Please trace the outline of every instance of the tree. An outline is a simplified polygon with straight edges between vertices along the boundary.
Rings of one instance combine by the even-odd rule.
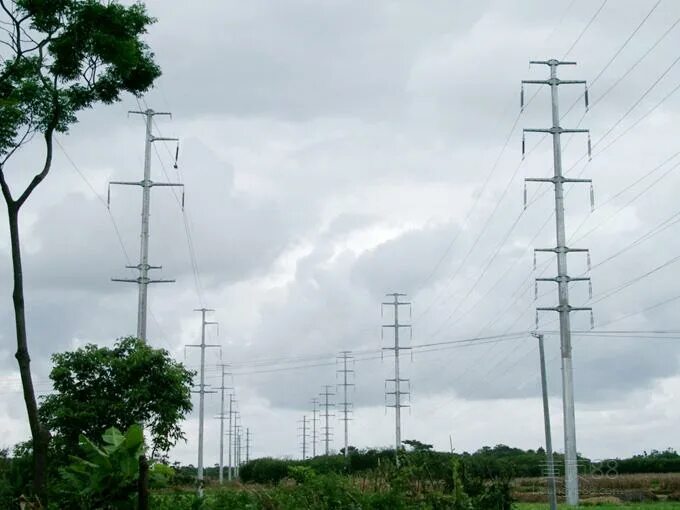
[[[7,206],[13,271],[13,300],[17,346],[16,357],[18,362],[33,444],[34,458],[34,490],[44,499],[46,492],[47,451],[50,438],[47,428],[41,423],[32,380],[26,326],[19,220],[19,212],[30,196],[50,172],[53,156],[53,140],[55,133],[65,133],[76,120],[78,112],[100,103],[108,104],[119,100],[121,93],[128,92],[138,95],[148,90],[160,72],[148,47],[141,39],[148,25],[154,22],[140,3],[124,7],[114,1],[100,2],[96,0],[0,0],[0,40],[3,58],[0,67],[0,188]],[[15,196],[9,183],[6,166],[12,157],[32,139],[37,134],[44,145],[44,158],[35,172],[26,172],[21,177],[29,177],[28,183]]]
[[[402,443],[406,445],[411,447],[414,452],[419,452],[432,451],[434,445],[423,443],[420,441],[414,439],[412,440],[403,440]]]
[[[129,337],[121,339],[111,348],[88,345],[71,352],[55,354],[52,358],[54,365],[50,375],[55,393],[44,397],[39,412],[41,419],[54,435],[54,441],[57,451],[66,453],[62,458],[77,450],[80,436],[101,437],[110,426],[124,431],[137,423],[144,423],[150,433],[152,456],[165,452],[184,436],[180,426],[181,421],[191,410],[191,388],[193,373],[171,358],[166,350],[153,348],[138,339]]]

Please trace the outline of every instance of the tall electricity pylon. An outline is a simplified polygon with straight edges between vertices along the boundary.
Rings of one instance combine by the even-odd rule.
[[[393,301],[382,303],[382,310],[386,306],[390,306],[394,308],[393,312],[394,320],[393,324],[383,324],[383,328],[394,328],[394,346],[382,349],[394,351],[395,364],[394,365],[394,379],[386,379],[386,386],[390,383],[394,383],[394,391],[388,391],[386,387],[386,396],[394,395],[394,404],[386,403],[386,407],[395,407],[395,461],[397,466],[399,466],[399,450],[402,448],[401,443],[401,408],[410,406],[403,403],[402,396],[411,394],[409,390],[404,391],[401,386],[402,383],[409,383],[409,379],[404,379],[400,377],[400,350],[411,349],[401,345],[399,335],[400,329],[407,328],[411,331],[411,325],[399,323],[399,306],[408,306],[410,311],[411,303],[399,301],[400,296],[404,296],[407,294],[396,293],[386,294],[386,296],[393,297]]]
[[[318,441],[317,427],[318,417],[318,412],[319,412],[318,408],[319,402],[317,398],[311,399],[312,407],[312,419],[311,417],[312,425],[312,457],[316,457],[316,448]]]
[[[301,446],[302,452],[302,460],[307,460],[307,442],[309,434],[307,423],[308,421],[306,415],[303,415],[303,419],[297,422],[302,424],[298,429],[301,436],[301,440],[302,442]]]
[[[252,443],[252,435],[249,428],[246,428],[246,449],[245,462],[248,463],[250,459],[250,454]]]
[[[146,131],[144,169],[143,181],[109,181],[107,204],[110,208],[111,185],[141,186],[143,192],[142,197],[140,257],[138,265],[132,266],[125,266],[129,269],[138,269],[139,277],[133,279],[117,278],[111,278],[115,282],[137,283],[138,290],[137,337],[146,342],[147,338],[147,300],[148,285],[152,283],[172,283],[176,280],[160,279],[150,279],[148,273],[150,269],[162,269],[162,266],[153,266],[148,264],[149,254],[149,233],[150,199],[151,188],[156,186],[177,187],[184,187],[182,183],[163,183],[151,181],[151,146],[154,141],[179,141],[175,138],[155,137],[152,132],[154,116],[158,115],[171,116],[169,112],[156,112],[150,108],[144,111],[130,111],[129,113],[145,116]]]
[[[562,80],[557,78],[557,67],[561,65],[575,65],[577,62],[566,62],[553,59],[545,61],[532,61],[531,64],[544,64],[550,67],[550,78],[546,80],[523,80],[522,84],[532,84],[549,85],[551,90],[552,114],[552,127],[539,129],[524,129],[524,133],[531,132],[547,133],[552,135],[553,145],[554,175],[550,178],[531,178],[526,180],[533,182],[546,182],[554,184],[556,229],[556,246],[552,248],[536,249],[541,252],[552,252],[556,254],[558,275],[552,278],[537,278],[536,281],[548,281],[557,283],[559,300],[557,307],[537,307],[537,320],[539,311],[555,311],[559,313],[562,372],[563,406],[565,443],[565,480],[567,505],[577,506],[579,498],[573,379],[570,313],[574,311],[590,311],[592,324],[592,309],[588,307],[572,307],[569,303],[569,283],[575,281],[590,281],[590,278],[569,277],[567,267],[567,254],[571,252],[587,252],[587,249],[566,247],[564,196],[564,183],[591,183],[591,207],[593,202],[592,183],[591,179],[572,179],[563,176],[562,165],[561,134],[566,133],[588,133],[588,152],[590,156],[590,145],[589,129],[564,129],[560,125],[558,86],[568,84],[587,84],[581,80]],[[588,106],[588,92],[586,87],[585,96],[586,109]],[[525,144],[523,139],[523,154]]]
[[[224,467],[224,421],[228,418],[225,412],[225,390],[230,390],[234,388],[230,387],[226,387],[224,379],[226,375],[231,375],[224,371],[230,365],[226,364],[220,364],[221,370],[221,386],[218,388],[221,392],[221,402],[220,413],[217,417],[220,421],[220,446],[219,469],[219,483],[223,485],[224,475],[223,477]]]
[[[203,457],[204,413],[204,397],[206,393],[217,393],[213,390],[206,390],[205,379],[205,349],[211,347],[221,348],[220,344],[206,344],[205,339],[206,325],[216,325],[219,323],[206,321],[206,313],[214,310],[203,308],[194,310],[201,312],[201,344],[191,344],[184,347],[195,347],[200,348],[201,353],[199,390],[194,392],[199,393],[199,434],[198,457],[197,480],[199,497],[202,497],[203,493],[204,478],[203,474]]]
[[[238,480],[240,474],[241,452],[241,440],[242,426],[239,424],[235,426],[235,476]]]
[[[233,429],[235,410],[235,406],[236,402],[233,393],[229,395],[228,425],[228,431],[227,435],[229,439],[228,440],[228,479],[230,482],[233,478],[232,448],[233,442]]]
[[[330,412],[330,408],[335,406],[335,403],[330,402],[329,397],[336,395],[330,392],[331,385],[324,385],[324,392],[320,394],[322,398],[321,406],[323,409],[324,426],[322,428],[325,455],[328,456],[330,453],[330,444],[332,432],[331,431],[331,426],[328,419],[333,416]]]
[[[342,388],[343,394],[343,401],[339,403],[341,409],[342,417],[340,418],[344,423],[344,456],[348,458],[348,424],[351,419],[349,416],[352,411],[352,405],[349,401],[348,388],[355,385],[347,380],[351,374],[354,374],[354,370],[348,369],[348,362],[352,360],[353,358],[350,351],[342,351],[339,355],[338,359],[343,367],[336,372],[342,374],[342,381],[338,386]]]

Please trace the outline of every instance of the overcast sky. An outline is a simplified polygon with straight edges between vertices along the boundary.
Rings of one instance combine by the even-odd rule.
[[[593,307],[596,330],[624,331],[614,337],[574,335],[577,450],[594,459],[678,446],[679,340],[640,332],[677,330],[678,215],[680,96],[678,55],[680,3],[668,0],[575,1],[217,1],[152,0],[147,7],[158,20],[147,36],[164,74],[139,106],[134,97],[84,113],[56,152],[53,172],[24,209],[23,230],[29,339],[38,392],[49,391],[49,355],[89,343],[107,344],[136,331],[136,287],[109,281],[111,277],[134,276],[123,266],[137,263],[141,193],[137,188],[114,187],[111,194],[111,218],[106,208],[107,181],[142,179],[144,123],[126,110],[149,107],[174,114],[156,119],[156,135],[181,137],[179,168],[173,170],[174,144],[157,143],[152,162],[153,179],[186,184],[186,213],[167,187],[152,192],[150,263],[164,266],[156,275],[178,281],[150,288],[149,342],[184,360],[184,345],[200,340],[200,306],[214,307],[220,335],[210,329],[209,342],[222,344],[222,362],[230,362],[243,425],[253,432],[253,455],[300,456],[297,426],[324,385],[338,382],[334,357],[342,349],[356,352],[350,443],[360,448],[393,444],[393,409],[385,410],[384,379],[392,376],[392,358],[380,359],[380,348],[391,345],[390,331],[381,339],[381,303],[386,292],[403,292],[412,303],[412,335],[401,339],[410,346],[483,336],[519,334],[469,345],[451,344],[403,353],[402,376],[411,379],[411,408],[403,414],[403,435],[449,449],[449,436],[458,452],[501,443],[532,449],[544,444],[536,341],[527,333],[534,328],[535,306],[555,306],[555,284],[541,283],[534,303],[534,276],[555,276],[553,255],[540,253],[533,273],[533,247],[554,247],[553,196],[548,184],[528,184],[529,208],[522,210],[523,178],[552,175],[552,145],[542,135],[527,134],[527,158],[521,158],[522,128],[546,128],[551,124],[549,89],[527,86],[525,111],[519,116],[520,80],[547,78],[548,67],[527,64],[532,59],[569,58],[579,65],[559,68],[561,78],[590,81],[590,112],[584,112],[582,85],[560,87],[562,126],[590,128],[594,155],[588,162],[586,135],[564,136],[564,169],[571,175],[594,179],[596,209],[591,214],[587,184],[567,188],[567,244],[592,250],[593,299],[585,283],[572,283],[572,305]],[[3,209],[0,240],[0,447],[29,437],[15,360],[8,232]],[[554,313],[539,316],[546,338],[554,444],[563,449],[559,347]],[[218,462],[219,397],[207,395],[206,464]],[[188,441],[173,449],[172,459],[196,463],[197,413],[184,423]],[[9,168],[13,184],[26,180],[39,155],[33,146]],[[208,354],[207,383],[219,386],[218,351]],[[585,255],[569,255],[570,274],[587,272]],[[575,313],[571,322],[577,331],[590,328],[589,314]],[[341,448],[341,422],[333,419],[334,449]],[[196,369],[199,351],[190,349],[185,362]]]

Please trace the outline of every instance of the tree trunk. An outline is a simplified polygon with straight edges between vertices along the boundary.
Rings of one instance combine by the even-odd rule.
[[[24,297],[23,278],[18,220],[19,208],[16,204],[8,204],[8,212],[13,270],[13,278],[14,282],[13,297],[17,343],[17,350],[15,356],[18,362],[22,383],[23,395],[27,410],[33,443],[33,461],[34,465],[33,480],[33,490],[43,506],[47,508],[47,457],[50,438],[49,430],[40,421],[30,367],[30,358],[28,350]]]
[[[148,510],[149,508],[149,467],[148,461],[145,455],[141,455],[139,459],[138,495],[138,503],[137,510]]]

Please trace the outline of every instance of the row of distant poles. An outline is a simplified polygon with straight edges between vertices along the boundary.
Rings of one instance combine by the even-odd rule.
[[[557,68],[561,65],[575,65],[576,63],[552,59],[545,61],[531,61],[531,64],[542,64],[550,67],[550,78],[546,80],[522,80],[521,108],[524,109],[524,84],[550,85],[552,112],[552,128],[524,128],[524,133],[543,133],[552,135],[553,145],[554,175],[550,178],[527,178],[527,182],[548,182],[554,185],[556,230],[556,246],[551,248],[537,248],[535,252],[551,252],[557,256],[557,277],[535,278],[537,282],[556,282],[558,289],[558,305],[553,307],[537,307],[536,311],[553,311],[559,314],[562,375],[565,458],[565,484],[567,505],[576,506],[579,498],[573,378],[570,314],[575,311],[590,311],[592,324],[592,307],[572,307],[569,302],[569,283],[579,281],[590,281],[589,277],[569,277],[567,266],[567,254],[575,252],[588,252],[587,248],[570,248],[566,244],[564,201],[564,183],[591,183],[591,203],[593,199],[591,179],[568,178],[563,176],[561,138],[562,133],[588,133],[588,155],[591,151],[589,129],[564,129],[560,125],[558,86],[568,84],[587,84],[582,80],[562,80],[557,77]],[[170,282],[175,280],[149,279],[149,269],[161,269],[161,266],[151,266],[148,261],[150,194],[151,188],[157,186],[184,187],[181,183],[155,183],[150,179],[151,145],[157,141],[179,141],[175,138],[155,137],[152,132],[154,115],[170,115],[170,113],[147,110],[129,112],[145,116],[146,132],[144,175],[143,181],[113,181],[109,184],[140,186],[143,191],[139,264],[127,268],[137,269],[140,275],[134,279],[117,278],[112,281],[137,283],[138,291],[137,337],[146,342],[147,306],[147,293],[149,283]],[[382,304],[393,307],[394,322],[382,326],[394,330],[394,346],[385,349],[394,351],[394,377],[386,380],[386,396],[394,399],[385,404],[395,409],[395,451],[399,462],[398,453],[401,448],[401,409],[409,405],[403,400],[411,393],[401,386],[410,382],[400,376],[400,352],[407,348],[400,343],[400,329],[412,327],[399,322],[399,308],[411,304],[400,300],[405,294],[393,293],[388,295],[393,300]],[[198,483],[201,494],[203,483],[203,451],[204,395],[213,390],[207,390],[204,382],[205,348],[215,346],[205,344],[205,326],[216,323],[206,321],[205,315],[210,309],[201,308],[202,319],[201,344],[192,346],[201,348],[199,423]],[[316,454],[316,422],[319,403],[323,406],[325,454],[329,453],[331,431],[329,422],[331,402],[330,386],[326,386],[322,394],[324,401],[313,400],[312,434],[313,454]],[[350,351],[342,351],[344,400],[342,404],[344,427],[344,454],[348,454],[348,427],[351,404],[348,399],[348,376],[352,373],[347,364],[352,357]],[[229,396],[229,479],[232,475],[231,462],[232,438],[237,437],[237,449],[240,456],[240,435],[235,435],[238,426],[233,424],[232,403],[233,394]],[[307,456],[308,423],[305,415],[302,422],[303,458]],[[220,417],[222,424],[220,435],[224,436],[223,425],[225,415],[224,393],[228,388],[224,384],[224,365],[222,371],[222,405]],[[551,506],[555,506],[554,473],[550,465],[552,484]],[[221,436],[220,459],[220,480],[222,480],[223,456],[223,440]],[[584,97],[588,109],[588,90],[586,85]],[[548,419],[546,415],[546,435],[549,436]],[[522,152],[524,156],[525,144],[523,135]]]
[[[324,455],[330,455],[333,431],[330,419],[335,416],[331,409],[337,407],[341,414],[340,419],[344,425],[344,456],[347,457],[349,453],[349,423],[352,419],[353,405],[350,400],[349,389],[355,386],[353,380],[355,371],[352,369],[354,358],[351,351],[341,351],[338,356],[337,361],[340,367],[336,372],[342,380],[336,386],[341,391],[342,401],[336,404],[331,399],[338,394],[332,391],[333,385],[323,385],[323,391],[316,397],[311,399],[312,409],[311,419],[306,413],[299,422],[298,431],[300,435],[302,460],[317,456],[317,446],[320,440],[323,444]],[[323,419],[323,426],[316,425]]]
[[[332,429],[329,419],[335,416],[330,410],[339,406],[340,419],[343,423],[344,435],[344,444],[343,453],[346,458],[349,454],[349,424],[353,408],[349,395],[349,388],[356,386],[353,380],[356,371],[351,368],[354,358],[351,351],[340,351],[337,360],[340,367],[336,371],[341,379],[336,388],[341,391],[342,401],[335,404],[331,399],[337,394],[332,392],[333,385],[324,385],[321,393],[310,401],[312,405],[311,418],[306,413],[299,422],[298,430],[300,435],[301,449],[303,460],[317,455],[317,446],[320,437],[324,447],[324,454],[329,456],[332,437]],[[411,395],[408,387],[410,380],[400,376],[400,351],[411,349],[400,342],[400,330],[406,328],[411,330],[411,325],[399,322],[399,307],[408,306],[410,311],[411,302],[402,301],[403,293],[386,294],[394,300],[381,304],[383,309],[387,306],[393,308],[393,323],[383,324],[382,328],[391,328],[394,332],[394,345],[382,349],[394,352],[394,377],[385,380],[385,390],[386,406],[395,409],[395,442],[396,462],[399,466],[398,453],[401,447],[401,409],[409,406],[406,399]],[[316,424],[323,418],[323,425],[319,428]]]
[[[149,108],[143,111],[130,111],[129,114],[141,115],[145,117],[145,140],[144,173],[142,181],[110,181],[106,205],[111,206],[111,185],[138,186],[142,188],[142,198],[140,252],[138,265],[125,266],[129,269],[135,269],[139,272],[137,278],[111,278],[115,282],[136,283],[138,288],[137,327],[137,337],[147,343],[148,285],[155,283],[174,283],[175,279],[152,279],[149,275],[150,270],[162,269],[162,266],[149,265],[149,236],[151,189],[155,187],[184,187],[182,183],[156,182],[151,179],[151,159],[152,143],[160,141],[178,142],[175,154],[175,169],[179,154],[179,139],[153,135],[154,117],[159,116],[171,116],[170,112],[157,112]],[[242,462],[242,451],[245,450],[245,462],[249,460],[252,436],[249,428],[245,428],[245,439],[235,396],[232,387],[225,387],[226,365],[221,364],[221,386],[217,389],[221,390],[221,410],[218,416],[220,420],[220,450],[219,481],[223,484],[224,474],[224,436],[228,436],[228,480],[238,476],[239,468]],[[199,494],[203,494],[204,476],[204,437],[205,393],[217,393],[205,384],[205,356],[207,348],[222,348],[217,344],[206,344],[206,326],[218,326],[217,322],[206,320],[206,313],[215,311],[204,307],[194,310],[201,313],[201,343],[186,346],[200,349],[200,368],[198,389],[193,392],[199,394],[199,427],[197,481]],[[225,390],[231,390],[229,395],[228,414],[225,408]],[[228,432],[224,431],[224,421],[228,421]],[[184,190],[181,199],[181,207],[184,208]]]

